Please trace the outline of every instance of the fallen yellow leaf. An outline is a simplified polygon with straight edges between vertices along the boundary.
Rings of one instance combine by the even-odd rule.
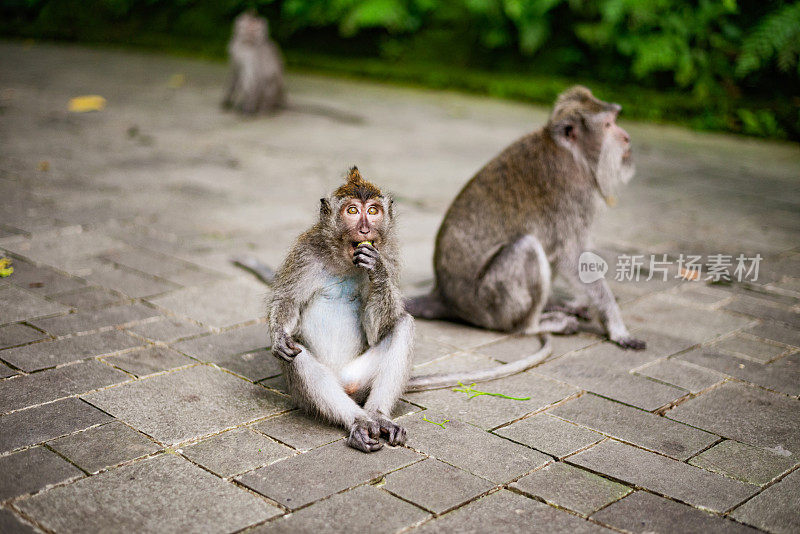
[[[170,78],[168,82],[168,87],[174,89],[182,87],[185,83],[185,78],[184,74],[179,73],[173,74]]]
[[[106,100],[104,97],[97,95],[86,95],[73,98],[69,101],[69,111],[74,112],[85,112],[102,110],[106,104]]]
[[[11,266],[11,259],[3,257],[0,260],[0,277],[7,277],[12,274],[14,270]]]
[[[45,160],[43,160],[39,162],[37,167],[39,171],[40,171],[44,172],[49,171],[50,166],[49,161]]]

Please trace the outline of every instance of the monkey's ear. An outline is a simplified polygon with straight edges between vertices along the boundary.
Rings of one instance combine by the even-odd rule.
[[[578,139],[578,126],[574,120],[565,119],[553,123],[550,128],[550,132],[553,139],[560,145],[571,150],[575,145]]]
[[[326,198],[320,198],[320,218],[324,218],[330,215],[332,212],[331,206],[329,200]]]

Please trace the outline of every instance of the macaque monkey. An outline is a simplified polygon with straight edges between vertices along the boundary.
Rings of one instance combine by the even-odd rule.
[[[223,101],[223,107],[236,109],[243,113],[251,115],[262,112],[273,112],[285,105],[283,77],[283,61],[277,45],[268,38],[268,21],[251,11],[245,11],[235,18],[233,33],[228,48],[232,70],[231,81]]]
[[[290,394],[301,407],[349,430],[348,445],[365,452],[376,451],[382,447],[379,437],[383,436],[390,445],[402,445],[406,439],[406,430],[391,420],[391,411],[405,387],[410,369],[414,319],[404,311],[398,284],[399,260],[392,199],[362,177],[354,166],[349,172],[346,183],[321,200],[319,221],[298,237],[283,264],[273,277],[267,268],[263,274],[265,280],[272,281],[273,292],[267,309],[273,354],[280,359]],[[259,266],[243,263],[252,270]]]
[[[600,200],[611,202],[615,188],[633,177],[630,137],[616,122],[621,106],[600,101],[585,87],[575,86],[558,96],[548,123],[541,129],[519,139],[483,167],[464,187],[450,206],[438,232],[434,254],[435,286],[431,294],[407,300],[406,309],[415,317],[459,320],[490,329],[534,334],[575,332],[579,325],[576,315],[583,315],[585,309],[566,306],[555,312],[545,310],[554,274],[562,275],[574,288],[583,290],[597,310],[610,340],[624,348],[644,349],[646,343],[632,337],[627,330],[612,292],[604,279],[583,285],[579,279],[579,255],[590,247],[589,232]],[[530,364],[539,362],[532,356]]]

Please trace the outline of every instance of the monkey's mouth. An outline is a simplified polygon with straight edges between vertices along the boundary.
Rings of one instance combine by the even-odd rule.
[[[623,153],[622,157],[622,161],[627,162],[631,159],[632,155],[632,150],[633,149],[629,148]]]
[[[351,241],[350,244],[350,255],[352,256],[355,252],[356,249],[362,244],[368,244],[374,246],[374,241],[370,240],[364,240],[360,241]]]

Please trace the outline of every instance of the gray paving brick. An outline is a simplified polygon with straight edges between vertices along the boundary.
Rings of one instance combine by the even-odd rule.
[[[110,269],[106,270],[96,270],[86,277],[89,282],[93,284],[117,291],[133,298],[143,298],[160,294],[180,288],[179,286],[170,282],[135,272],[123,269]]]
[[[345,431],[333,425],[299,411],[295,411],[268,419],[252,426],[257,430],[299,450],[309,450],[345,437]]]
[[[231,330],[218,334],[200,337],[178,343],[173,345],[175,349],[194,358],[211,363],[230,370],[253,381],[257,381],[281,374],[281,369],[278,360],[265,348],[269,343],[267,325],[257,324]]]
[[[797,423],[800,418],[800,404],[797,400],[739,383],[728,383],[686,402],[667,412],[667,417],[745,443],[766,448],[780,448],[791,451],[796,455],[800,454],[800,427]]]
[[[104,255],[104,259],[123,266],[145,273],[156,276],[161,276],[179,271],[191,265],[179,259],[142,248],[136,247],[132,247],[123,249]]]
[[[296,456],[291,457],[237,477],[237,481],[291,509],[296,509],[348,488],[377,478],[389,472],[408,465],[424,458],[423,456],[405,448],[385,448],[375,453],[365,454],[349,447],[342,442],[336,442]],[[308,473],[317,473],[312,478]],[[302,480],[304,484],[298,484],[298,480]]]
[[[29,258],[38,263],[61,266],[65,264],[76,263],[80,260],[101,254],[110,252],[121,247],[122,243],[111,238],[99,231],[69,231],[57,233],[42,234],[25,241],[6,245],[7,249],[19,255]]]
[[[196,444],[182,448],[183,454],[192,460],[223,477],[228,477],[261,467],[292,455],[293,450],[247,428],[238,428],[211,437]]]
[[[0,452],[7,452],[25,446],[34,445],[79,430],[110,421],[111,417],[90,405],[75,398],[69,398],[60,401],[0,416],[0,427],[3,431],[0,435]]]
[[[780,534],[796,533],[800,528],[800,479],[800,470],[795,470],[777,483],[771,486],[732,512],[731,517],[744,523],[772,532]]]
[[[574,511],[586,517],[606,505],[619,499],[631,492],[629,487],[607,479],[590,472],[564,463],[560,462],[548,465],[521,478],[510,486],[533,496],[538,497],[551,504]]]
[[[90,403],[119,418],[163,443],[172,444],[195,438],[287,410],[291,407],[288,399],[222,371],[203,365],[200,365],[144,379],[84,396]]]
[[[7,508],[0,508],[0,532],[12,534],[33,534],[39,531],[27,522]]]
[[[105,468],[158,451],[161,447],[142,434],[117,421],[113,421],[109,423],[50,441],[46,444],[89,473],[95,473]]]
[[[635,374],[652,378],[686,390],[693,393],[699,392],[725,380],[725,376],[715,371],[692,365],[678,359],[672,358],[658,361],[636,370]]]
[[[680,460],[685,460],[717,441],[717,436],[673,421],[665,418],[592,395],[588,394],[550,409],[548,413],[610,436],[671,457]]]
[[[47,300],[37,295],[30,293],[11,285],[0,286],[0,325],[11,323],[68,312],[69,307],[53,302]]]
[[[431,321],[422,319],[415,322],[415,327],[421,336],[432,339],[444,344],[462,349],[469,349],[483,345],[499,339],[505,335],[501,333],[494,332],[466,325],[442,321]]]
[[[408,445],[414,449],[442,460],[450,464],[497,483],[507,482],[549,462],[551,458],[539,452],[486,432],[472,425],[453,419],[446,423],[444,428],[426,421],[423,417],[440,424],[451,416],[427,410],[401,419],[408,432]]]
[[[789,308],[763,298],[758,298],[742,295],[738,295],[734,300],[724,306],[724,309],[761,319],[766,319],[780,322],[792,327],[796,328],[800,326],[800,313]]]
[[[88,358],[101,356],[143,345],[142,341],[119,330],[110,330],[97,333],[32,344],[4,351],[1,356],[4,360],[21,369],[30,372]]]
[[[494,342],[479,347],[473,350],[503,362],[516,361],[529,355],[538,350],[541,344],[537,336],[514,335],[506,337]],[[587,334],[564,336],[553,336],[551,341],[553,348],[551,358],[593,345],[601,341],[598,337]]]
[[[157,311],[141,304],[136,304],[118,306],[97,310],[88,310],[52,318],[30,321],[33,325],[53,335],[60,336],[75,333],[88,332],[106,327],[127,324],[145,320],[158,315]]]
[[[659,295],[653,295],[636,302],[625,310],[625,315],[628,327],[632,329],[641,328],[646,328],[669,334],[676,332],[680,333],[680,337],[697,342],[705,342],[727,333],[734,331],[749,325],[752,321],[746,318],[740,317],[721,311],[701,310],[691,306],[682,305],[672,301],[667,296]]]
[[[694,350],[677,357],[682,360],[755,384],[780,392],[795,396],[800,394],[800,352],[781,358],[773,363],[763,364],[716,351],[712,348]]]
[[[270,522],[253,530],[253,534],[280,533],[300,533],[317,534],[321,532],[347,534],[355,532],[366,532],[374,530],[378,521],[381,531],[394,532],[422,520],[429,515],[418,508],[372,486],[366,485],[335,495],[330,498],[282,518]]]
[[[427,459],[387,475],[384,489],[433,513],[439,515],[468,501],[493,488],[496,484],[434,459]]]
[[[494,433],[512,440],[529,446],[556,457],[561,458],[604,439],[603,435],[583,427],[571,423],[550,415],[545,412],[523,419],[503,428],[497,429]]]
[[[705,350],[733,355],[742,358],[755,360],[761,363],[765,363],[776,358],[787,351],[786,347],[781,345],[760,341],[744,335],[734,334],[734,335],[707,346]]]
[[[139,377],[175,368],[194,363],[196,362],[188,358],[178,352],[163,346],[153,346],[151,347],[126,352],[115,356],[105,357],[104,360],[109,363]]]
[[[88,361],[24,376],[20,376],[0,382],[0,413],[5,413],[11,411],[90,391],[102,387],[130,380],[130,376],[98,361]]]
[[[416,365],[432,361],[447,355],[457,352],[459,349],[456,348],[427,337],[415,330],[414,348],[413,353],[413,363]]]
[[[763,485],[800,463],[799,458],[786,451],[778,451],[760,448],[730,440],[726,440],[705,451],[691,459],[689,463],[696,466],[753,484]]]
[[[758,487],[733,480],[711,472],[618,442],[609,440],[568,458],[568,462],[608,476],[711,511],[723,512],[742,502],[757,492]]]
[[[182,319],[167,317],[163,317],[155,321],[150,321],[130,327],[126,329],[149,340],[167,343],[173,342],[180,339],[208,332],[207,328],[203,327]]]
[[[22,501],[18,505],[24,512],[51,530],[68,533],[80,533],[89,531],[162,532],[235,531],[282,513],[278,508],[253,495],[222,480],[176,455],[164,454],[84,479],[66,487],[57,488]]]
[[[800,330],[786,326],[770,322],[766,322],[746,329],[745,332],[762,338],[794,346],[800,348]]]
[[[263,301],[266,291],[266,287],[248,279],[235,279],[233,280],[222,280],[208,286],[187,288],[173,292],[168,295],[149,299],[149,301],[160,307],[171,311],[176,314],[188,317],[206,325],[218,328],[222,328],[258,319],[264,316]]]
[[[489,532],[496,532],[501,524],[503,532],[516,533],[581,533],[610,532],[605,528],[535,500],[502,489],[432,521],[426,523],[420,527],[411,531],[416,534],[435,533],[483,534]]]
[[[733,533],[737,534],[756,533],[754,529],[692,507],[642,491],[637,491],[593,515],[592,518],[606,525],[638,534],[671,534],[675,532],[705,534],[722,534]]]
[[[42,266],[37,266],[31,263],[23,261],[14,261],[14,272],[9,281],[29,291],[45,296],[75,290],[85,286],[86,282],[81,279],[62,274],[51,268]]]
[[[730,292],[721,289],[699,284],[681,284],[674,293],[669,293],[669,297],[673,300],[677,300],[683,304],[707,306],[714,306],[732,298]]]
[[[550,405],[578,392],[577,389],[557,381],[528,372],[493,381],[484,382],[474,387],[481,391],[500,393],[519,398],[529,397],[529,400],[520,401],[487,395],[478,396],[471,399],[466,393],[453,391],[452,388],[406,394],[405,398],[416,404],[440,411],[463,421],[475,424],[486,429],[490,429]],[[466,369],[476,369],[496,366],[498,363],[480,355],[462,353],[420,368],[415,369],[415,374],[422,373],[454,372]]]
[[[641,366],[662,357],[663,352],[650,347],[638,354],[623,350],[608,343],[603,343],[564,356],[535,368],[534,372],[545,375],[603,396],[650,411],[654,410],[678,399],[686,394],[685,390],[659,383],[630,373],[629,369]]]
[[[0,363],[0,378],[6,378],[10,377],[15,376],[18,374],[15,370],[8,366],[4,364]]]
[[[82,477],[83,472],[51,451],[43,447],[35,447],[23,451],[0,457],[0,501],[10,499],[25,494],[36,492],[50,485]]]
[[[48,337],[44,334],[28,326],[21,324],[14,324],[0,327],[0,349],[4,349],[33,342]]]
[[[128,299],[118,294],[99,287],[88,287],[73,292],[55,295],[52,298],[58,302],[72,308],[83,309],[89,309],[102,308],[123,303]]]

